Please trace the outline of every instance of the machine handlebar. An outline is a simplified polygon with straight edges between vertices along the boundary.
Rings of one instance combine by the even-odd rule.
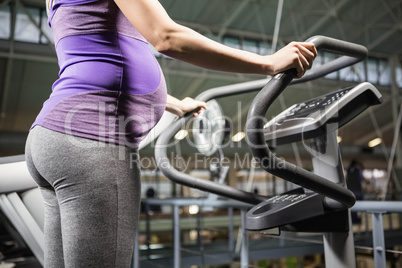
[[[306,73],[301,79],[294,80],[291,84],[301,83],[325,76],[325,75],[330,73],[352,65],[363,60],[367,57],[368,53],[367,48],[361,45],[356,44],[328,37],[322,36],[317,35],[310,38],[305,41],[313,43],[318,51],[322,51],[329,52],[335,54],[344,55],[340,57]]]

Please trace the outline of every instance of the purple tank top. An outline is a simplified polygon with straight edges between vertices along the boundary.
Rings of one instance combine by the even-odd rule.
[[[49,16],[49,23],[51,27],[55,43],[60,68],[59,79],[54,83],[50,97],[44,104],[42,109],[32,127],[39,125],[58,132],[100,141],[136,147],[154,125],[158,122],[164,111],[166,102],[166,85],[160,66],[149,48],[148,43],[142,35],[134,28],[112,0],[61,0],[55,2]]]

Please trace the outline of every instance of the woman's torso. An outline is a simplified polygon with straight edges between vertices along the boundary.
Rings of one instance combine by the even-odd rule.
[[[90,139],[137,147],[139,142],[157,122],[160,118],[165,108],[166,98],[166,87],[162,72],[145,39],[130,23],[118,8],[113,0],[61,0],[54,3],[49,15],[49,22],[51,26],[60,67],[59,78],[53,85],[52,93],[44,105],[33,126],[38,125],[60,132]]]

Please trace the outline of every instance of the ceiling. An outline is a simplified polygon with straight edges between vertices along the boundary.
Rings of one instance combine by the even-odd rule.
[[[160,0],[170,16],[176,21],[216,40],[221,41],[226,37],[234,37],[240,40],[255,40],[265,42],[267,51],[281,47],[291,41],[302,41],[313,35],[324,35],[364,45],[369,49],[370,56],[388,60],[393,59],[399,66],[402,58],[402,0],[293,0],[283,1],[283,12],[277,13],[279,1],[263,0]],[[51,84],[57,77],[58,68],[54,52],[48,45],[32,44],[10,40],[0,40],[0,91],[1,95],[0,148],[0,155],[22,153],[26,133],[44,101],[50,93]],[[383,136],[385,146],[376,148],[380,159],[385,159],[381,151],[390,149],[394,134],[393,105],[397,108],[398,100],[394,95],[402,89],[390,86],[378,86],[384,98],[384,104],[371,108],[339,131],[345,145],[354,157],[364,157],[368,151],[364,149],[368,141],[379,135]],[[195,97],[206,89],[263,78],[256,75],[232,74],[205,70],[161,56],[159,60],[165,75],[170,94],[180,98],[187,96]],[[292,87],[285,91],[281,100],[274,104],[270,117],[292,104],[348,86],[349,82],[338,80],[321,79]],[[245,128],[237,123],[244,123],[248,108],[255,94],[245,94],[240,96],[234,96],[218,100],[225,114],[235,121],[235,130]],[[18,7],[44,7],[44,1],[32,0],[10,0]],[[6,4],[5,0],[1,1],[0,7]]]

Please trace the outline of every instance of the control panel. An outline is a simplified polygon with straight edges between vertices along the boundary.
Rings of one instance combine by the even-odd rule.
[[[337,101],[345,95],[352,88],[351,87],[344,89],[325,95],[294,105],[288,110],[284,112],[283,118],[280,118],[277,120],[282,121],[291,120],[295,118],[307,118],[311,116],[317,116],[316,110],[324,110],[326,107],[331,105]]]
[[[376,104],[382,103],[382,96],[372,84],[365,82],[353,87],[343,89],[303,102],[294,105],[284,111],[274,118],[264,126],[264,132],[265,140],[269,143],[281,144],[300,141],[324,135],[329,131],[335,130],[344,125],[370,106]]]

